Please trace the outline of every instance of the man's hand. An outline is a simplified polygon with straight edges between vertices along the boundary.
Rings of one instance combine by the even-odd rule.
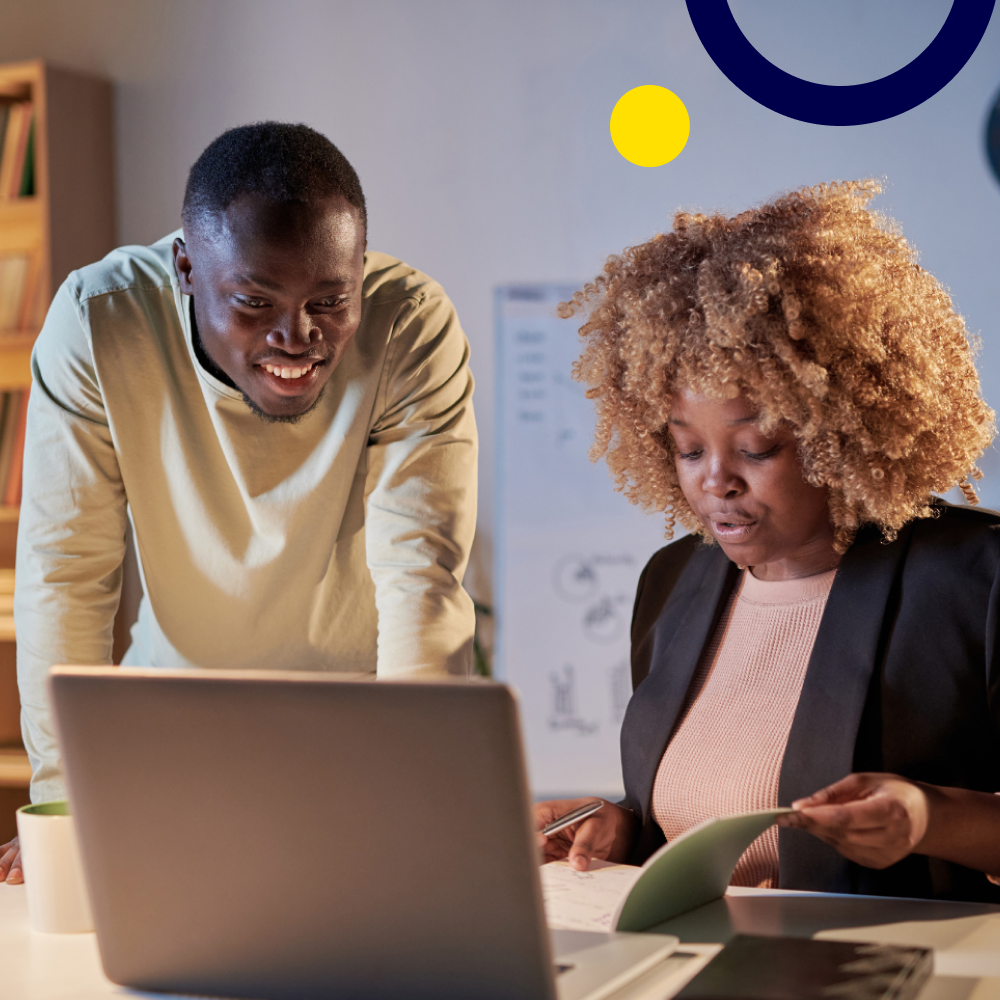
[[[0,882],[5,881],[9,884],[23,884],[23,874],[19,849],[19,841],[16,836],[12,841],[0,847]]]
[[[797,812],[779,818],[778,825],[803,829],[829,844],[845,857],[864,866],[881,869],[893,864],[917,850],[927,833],[930,809],[926,792],[921,785],[892,774],[872,773],[855,773],[805,798],[792,803]]]
[[[633,813],[605,800],[604,807],[589,818],[563,829],[548,837],[538,834],[538,842],[543,854],[543,863],[568,858],[570,865],[578,871],[587,871],[591,859],[597,859],[624,862],[628,856],[637,820]],[[536,804],[534,808],[536,827],[539,831],[553,821],[579,807],[594,801],[594,797],[568,800],[552,800]]]

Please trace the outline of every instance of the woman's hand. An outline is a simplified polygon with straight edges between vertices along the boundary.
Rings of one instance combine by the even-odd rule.
[[[19,841],[16,836],[12,841],[4,845],[0,845],[0,882],[5,881],[10,884],[19,884],[23,882],[23,874],[19,849]]]
[[[829,844],[846,858],[868,867],[881,869],[893,864],[918,849],[928,830],[930,807],[924,786],[892,774],[872,773],[855,773],[805,798],[792,803],[797,812],[780,817],[777,825],[803,829]]]
[[[543,853],[543,863],[568,858],[570,865],[578,871],[587,871],[591,858],[624,863],[628,856],[636,827],[636,817],[632,812],[603,799],[603,808],[583,821],[563,829],[548,837],[538,834],[538,841]],[[553,821],[579,807],[596,800],[591,797],[568,800],[551,800],[536,804],[534,808],[536,827],[539,831]]]

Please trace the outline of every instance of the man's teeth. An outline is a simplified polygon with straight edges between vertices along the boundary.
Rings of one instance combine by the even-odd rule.
[[[262,366],[267,372],[278,376],[284,379],[293,379],[298,378],[310,371],[314,363],[310,363],[307,367],[282,367],[266,364]]]

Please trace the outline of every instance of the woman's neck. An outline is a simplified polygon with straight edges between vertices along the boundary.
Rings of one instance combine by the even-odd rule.
[[[798,579],[821,574],[837,568],[841,559],[841,554],[834,548],[832,538],[818,538],[795,551],[794,555],[749,567],[755,578],[766,581],[776,581]]]

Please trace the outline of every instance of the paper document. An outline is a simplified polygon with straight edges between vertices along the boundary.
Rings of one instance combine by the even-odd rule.
[[[644,931],[672,917],[724,895],[737,861],[753,840],[791,809],[778,809],[710,819],[674,839],[649,858],[641,868],[595,861],[587,873],[576,872],[565,862],[555,862],[542,866],[542,884],[548,922],[552,928],[597,931]]]
[[[561,930],[578,930],[607,933],[612,930],[611,921],[620,901],[640,876],[643,869],[637,866],[617,865],[601,861],[592,861],[588,872],[579,872],[571,868],[566,861],[557,861],[542,866],[541,871],[543,894],[549,928]]]

